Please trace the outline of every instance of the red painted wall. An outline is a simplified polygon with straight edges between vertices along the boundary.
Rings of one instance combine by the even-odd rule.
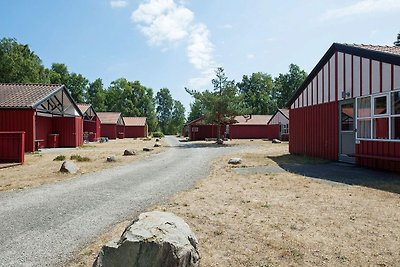
[[[94,121],[90,121],[84,120],[83,125],[83,132],[87,132],[95,134],[94,135],[93,141],[97,140],[100,136],[101,135],[101,131],[100,120],[96,116]]]
[[[53,117],[35,116],[36,137],[35,140],[41,140],[39,141],[38,142],[38,147],[41,148],[47,148],[48,146],[48,135],[56,132],[53,132]]]
[[[230,134],[230,138],[235,139],[270,139],[279,138],[279,125],[237,125],[233,124],[232,126],[231,124],[229,130]]]
[[[101,137],[108,137],[110,139],[116,139],[117,137],[117,125],[115,124],[101,124]]]
[[[371,168],[385,169],[387,170],[400,172],[400,142],[387,142],[367,141],[361,140],[360,144],[356,145],[356,155],[361,157],[357,157],[357,162],[359,165]],[[374,158],[369,158],[372,156]],[[381,157],[381,159],[378,158]]]
[[[147,135],[147,127],[143,126],[125,126],[125,138],[129,138],[146,137]]]
[[[289,151],[293,154],[300,154],[314,157],[318,157],[329,160],[338,160],[338,144],[339,140],[338,133],[338,101],[329,103],[295,109],[290,109],[290,119],[289,124],[290,134]]]
[[[119,139],[123,139],[125,135],[125,126],[123,125],[117,125],[117,136]]]
[[[217,125],[192,125],[190,126],[191,132],[190,140],[194,141],[197,140],[203,140],[207,138],[217,138]],[[225,132],[225,126],[221,126],[221,130],[220,131],[222,137]],[[193,132],[193,127],[197,127],[198,128],[198,132]]]
[[[0,109],[0,131],[25,131],[25,152],[31,152],[35,151],[34,134],[35,136],[35,124],[34,115],[35,111],[32,109]]]
[[[24,163],[25,139],[25,132],[0,132],[0,163]]]

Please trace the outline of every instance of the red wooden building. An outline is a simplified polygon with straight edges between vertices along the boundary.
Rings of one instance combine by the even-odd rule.
[[[65,86],[61,85],[21,84],[0,84],[0,131],[14,132],[19,131],[25,132],[25,152],[34,152],[37,148],[58,147],[75,147],[83,144],[83,129],[82,114],[74,101]],[[0,149],[2,153],[6,153],[5,150]]]
[[[183,129],[183,135],[190,138],[188,139],[192,141],[200,140],[204,140],[207,138],[217,138],[217,133],[218,129],[217,125],[213,124],[208,124],[204,122],[204,117],[201,117],[186,124]],[[221,126],[220,131],[220,136],[224,136],[226,130],[226,126]]]
[[[100,121],[92,105],[91,104],[87,104],[79,103],[78,107],[83,115],[83,132],[84,140],[92,142],[97,140],[100,136]]]
[[[278,136],[277,138],[281,140],[288,141],[289,139],[289,110],[287,109],[278,109],[273,115],[270,120],[269,119],[268,125],[278,125],[279,129],[278,130]]]
[[[229,134],[229,138],[234,139],[271,139],[279,137],[279,128],[276,126],[269,126],[268,123],[272,116],[270,115],[250,115],[246,116],[236,116],[235,119],[237,123],[232,124],[227,127],[227,134]]]
[[[120,113],[114,112],[97,112],[97,115],[100,121],[101,135],[101,137],[108,137],[109,139],[124,138],[125,132],[125,125],[124,120]]]
[[[148,135],[148,128],[147,121],[146,117],[124,117],[123,119],[125,123],[125,136],[126,138],[130,138],[147,137]]]
[[[400,47],[389,46],[357,45],[340,44],[334,43],[318,63],[288,103],[290,107],[290,138],[289,149],[291,153],[308,155],[327,159],[354,162],[360,165],[375,168],[400,171]]]

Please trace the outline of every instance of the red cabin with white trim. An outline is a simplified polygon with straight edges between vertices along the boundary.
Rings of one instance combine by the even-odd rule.
[[[91,104],[87,104],[79,103],[78,107],[83,115],[83,125],[84,139],[91,142],[96,141],[100,136],[100,121],[92,105]]]
[[[390,46],[360,45],[339,44],[334,43],[325,54],[288,103],[290,107],[290,138],[289,149],[291,153],[307,155],[332,160],[338,160],[357,164],[368,167],[400,171],[400,47]]]
[[[118,138],[123,139],[125,134],[125,125],[124,120],[120,113],[116,112],[97,112],[97,115],[100,121],[101,137],[107,137],[110,139],[116,139]]]
[[[278,109],[271,118],[268,123],[268,125],[277,125],[279,129],[279,139],[284,141],[288,141],[289,139],[289,110],[287,109]]]

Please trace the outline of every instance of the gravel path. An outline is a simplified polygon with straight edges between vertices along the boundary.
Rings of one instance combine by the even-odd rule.
[[[95,173],[83,175],[79,178],[57,183],[20,191],[0,193],[0,266],[51,266],[60,265],[70,259],[73,255],[97,236],[116,223],[133,217],[150,205],[164,201],[168,197],[177,192],[192,187],[195,181],[207,175],[212,160],[221,155],[239,150],[239,147],[196,146],[189,143],[179,143],[175,137],[166,137],[167,142],[173,147],[162,153],[150,156],[133,164],[109,169]]]

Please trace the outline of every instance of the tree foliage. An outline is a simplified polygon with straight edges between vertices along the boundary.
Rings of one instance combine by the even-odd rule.
[[[155,98],[156,106],[156,111],[157,117],[161,131],[164,133],[168,133],[168,126],[171,122],[172,113],[174,102],[172,101],[174,101],[168,88],[162,88],[157,93]]]
[[[96,111],[106,111],[105,105],[106,93],[103,84],[102,80],[99,78],[94,81],[94,82],[90,83],[87,90],[86,101],[92,105]]]
[[[195,99],[193,103],[190,104],[190,112],[187,119],[189,122],[201,117],[204,116],[204,109],[201,102],[199,100]]]
[[[286,107],[286,104],[294,93],[297,90],[307,77],[307,73],[303,70],[301,70],[299,66],[294,64],[290,64],[289,68],[289,72],[285,74],[280,74],[275,80],[275,86],[277,94],[277,104],[278,108],[282,108]]]
[[[185,121],[185,109],[183,105],[180,101],[176,100],[174,100],[174,104],[171,116],[171,121],[168,127],[168,133],[173,134],[179,133],[184,125]]]

